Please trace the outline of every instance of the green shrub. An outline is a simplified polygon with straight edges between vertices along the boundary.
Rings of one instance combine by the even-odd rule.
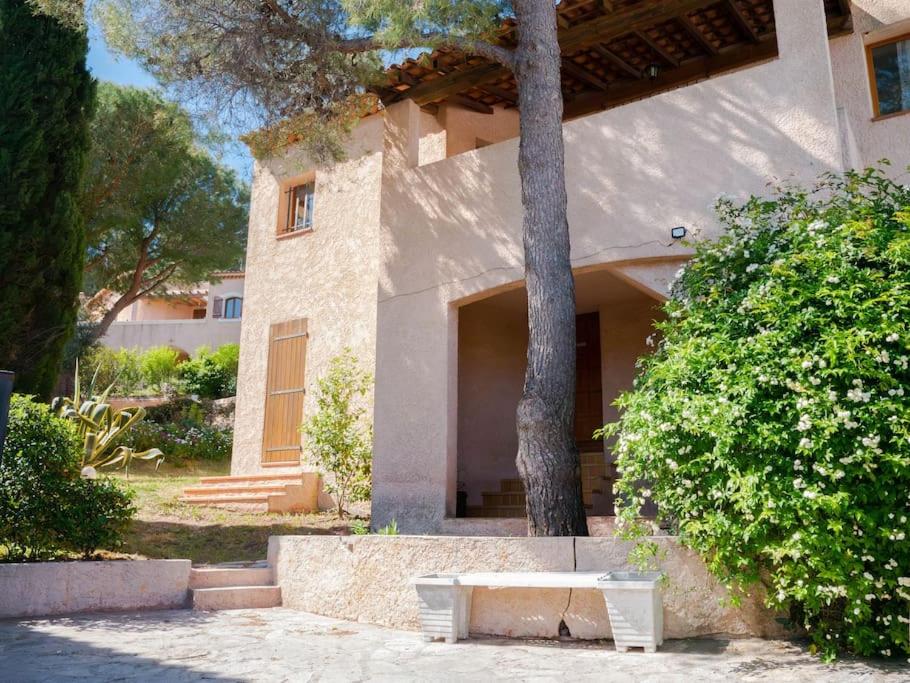
[[[112,395],[126,396],[139,394],[146,388],[143,377],[141,353],[130,349],[112,349],[98,345],[89,348],[79,360],[79,372],[81,385],[87,388],[92,386],[93,378],[95,389],[100,390],[113,385]]]
[[[179,373],[184,385],[186,393],[204,398],[213,399],[225,398],[236,394],[237,363],[239,356],[239,346],[235,344],[226,344],[213,353],[206,347],[199,348],[192,359],[183,363],[179,367]]]
[[[346,503],[353,501],[368,500],[370,495],[372,448],[372,428],[368,421],[364,399],[372,385],[372,377],[358,368],[356,357],[346,348],[343,353],[331,360],[327,373],[318,380],[317,412],[302,427],[308,451],[317,465],[332,476],[325,483],[325,491],[335,496],[338,516],[344,517]]]
[[[222,367],[226,371],[232,376],[236,378],[238,370],[240,349],[239,344],[233,343],[229,343],[221,346],[212,353],[212,358],[218,366]]]
[[[669,320],[658,325],[662,338],[655,353],[644,360],[633,390],[620,397],[621,419],[605,431],[618,437],[615,448],[621,479],[617,484],[618,512],[627,536],[643,532],[635,517],[648,498],[677,528],[682,542],[700,552],[713,572],[736,592],[765,584],[769,606],[786,609],[807,629],[816,649],[829,658],[842,651],[885,656],[909,653],[906,601],[910,594],[898,579],[910,575],[910,239],[910,189],[886,180],[879,171],[825,178],[817,192],[783,188],[773,199],[752,199],[741,207],[724,200],[718,206],[727,233],[716,241],[700,243],[665,308]]]
[[[86,556],[99,547],[112,547],[118,543],[126,524],[134,512],[128,494],[122,491],[113,480],[101,479],[93,482],[80,479],[81,443],[73,427],[68,421],[55,416],[47,405],[36,403],[29,397],[14,395],[11,401],[9,424],[0,473],[0,545],[6,546],[8,559],[44,559],[62,551],[77,551]]]
[[[180,354],[177,350],[166,346],[149,348],[140,357],[140,369],[143,382],[146,388],[160,390],[166,385],[172,384],[178,379],[178,366]]]

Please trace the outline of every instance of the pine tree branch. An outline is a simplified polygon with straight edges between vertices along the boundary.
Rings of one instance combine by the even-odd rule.
[[[429,33],[421,35],[418,39],[405,39],[396,44],[391,45],[378,42],[372,37],[347,39],[341,40],[334,46],[338,51],[349,54],[380,50],[412,49],[425,48],[432,46],[446,46],[458,49],[466,53],[483,57],[501,64],[510,69],[515,70],[515,59],[513,50],[486,41],[461,37],[440,33]]]

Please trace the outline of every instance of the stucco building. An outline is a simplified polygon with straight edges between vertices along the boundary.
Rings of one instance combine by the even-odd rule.
[[[215,349],[224,344],[239,342],[244,298],[244,273],[239,271],[213,273],[213,282],[200,284],[192,288],[179,288],[142,297],[122,311],[101,340],[104,345],[113,348],[145,349],[167,345],[190,356],[202,345]]]
[[[253,183],[232,474],[281,473],[305,469],[298,425],[314,410],[316,381],[332,357],[348,346],[375,375],[373,520],[379,526],[394,519],[405,532],[466,533],[522,529],[523,494],[517,481],[515,411],[521,391],[527,341],[514,82],[506,72],[482,59],[443,52],[390,69],[383,110],[363,120],[349,141],[344,162],[316,167],[297,150],[256,164]],[[589,437],[593,428],[616,416],[611,403],[631,382],[668,284],[688,255],[678,235],[710,237],[719,230],[712,206],[720,193],[744,198],[782,180],[811,181],[823,172],[866,166],[889,157],[896,175],[910,163],[910,3],[904,0],[669,0],[665,2],[565,0],[558,6],[564,66],[566,172],[579,321],[577,437],[583,456],[585,499],[592,517],[610,515],[610,450]]]

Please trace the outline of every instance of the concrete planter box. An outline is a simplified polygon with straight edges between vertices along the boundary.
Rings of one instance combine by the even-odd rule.
[[[125,611],[143,609],[167,609],[188,606],[191,560],[138,560],[134,561],[89,561],[0,564],[0,618],[52,615],[94,611]]]
[[[424,640],[428,642],[441,637],[448,643],[454,643],[460,638],[467,638],[469,629],[470,609],[472,594],[472,587],[457,586],[456,574],[432,574],[412,579],[418,595],[420,622]]]
[[[657,572],[610,572],[598,581],[598,586],[603,592],[606,602],[614,640],[618,652],[625,652],[631,647],[642,647],[646,652],[653,653],[663,641],[663,611],[662,596],[660,584],[661,574]]]

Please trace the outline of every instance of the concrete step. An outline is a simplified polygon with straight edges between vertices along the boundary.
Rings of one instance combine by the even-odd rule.
[[[183,492],[184,496],[200,495],[205,496],[225,494],[225,495],[238,494],[277,494],[284,493],[287,486],[294,485],[285,483],[269,484],[252,484],[241,483],[237,484],[207,484],[196,486],[186,487]]]
[[[234,587],[244,587],[268,585],[273,583],[272,571],[270,567],[232,567],[215,566],[209,567],[191,568],[188,586],[192,589]]]
[[[192,590],[193,609],[210,611],[234,609],[267,608],[281,606],[281,587],[270,585],[260,585],[258,586],[223,587],[198,588]]]
[[[183,503],[254,512],[283,513],[303,513],[318,510],[318,498],[321,487],[321,477],[315,473],[307,472],[293,474],[216,477],[204,477],[198,485],[187,487],[179,500]]]
[[[309,473],[299,472],[295,473],[271,474],[243,475],[233,475],[201,477],[200,484],[225,484],[246,483],[269,482],[281,482],[298,483],[302,481],[303,477]]]

